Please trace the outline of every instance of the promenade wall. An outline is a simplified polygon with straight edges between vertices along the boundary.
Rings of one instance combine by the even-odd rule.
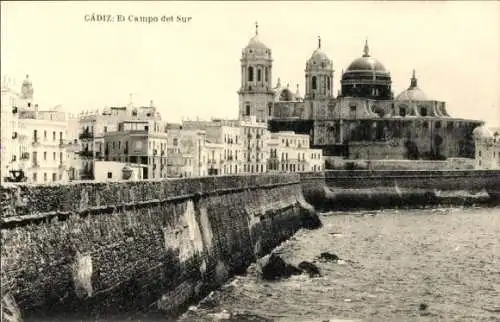
[[[188,305],[222,284],[232,275],[242,273],[251,262],[269,252],[301,228],[314,228],[321,224],[314,211],[303,199],[299,174],[269,174],[265,175],[228,176],[150,181],[94,183],[73,183],[61,185],[20,185],[2,186],[1,251],[2,314],[18,311],[25,317],[50,320],[52,316],[62,316],[68,319],[86,316],[103,317],[156,308],[174,317]]]

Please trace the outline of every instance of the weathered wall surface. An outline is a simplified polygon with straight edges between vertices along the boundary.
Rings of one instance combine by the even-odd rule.
[[[336,170],[332,171],[325,171],[325,179],[328,187],[339,188],[351,188],[392,187],[397,186],[401,188],[436,189],[447,190],[460,190],[477,191],[483,189],[497,189],[500,185],[500,171],[496,170],[481,170],[479,171],[471,170],[368,170]]]
[[[25,317],[48,313],[69,316],[67,312],[93,314],[127,312],[154,305],[172,313],[225,281],[229,275],[241,272],[257,257],[269,251],[308,223],[314,215],[302,197],[299,175],[274,175],[232,176],[154,181],[102,183],[82,183],[62,185],[2,187],[1,268],[2,296],[9,293]]]
[[[336,210],[358,208],[370,208],[374,209],[400,207],[415,207],[431,205],[442,205],[446,204],[455,205],[485,204],[500,205],[500,171],[496,170],[457,170],[429,171],[409,170],[405,171],[393,170],[334,170],[325,172],[325,178],[326,190],[322,201],[309,200],[317,209],[326,210]]]

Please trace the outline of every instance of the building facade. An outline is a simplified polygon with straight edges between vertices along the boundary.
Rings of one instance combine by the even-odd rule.
[[[270,171],[287,172],[301,172],[320,171],[324,170],[324,161],[321,149],[311,149],[309,145],[309,136],[304,134],[296,134],[293,132],[283,132],[270,133],[270,139],[268,144],[269,148],[268,169]]]
[[[152,120],[148,121],[134,120],[119,122],[116,131],[107,131],[103,134],[104,152],[104,160],[118,162],[133,165],[142,169],[141,179],[158,179],[167,177],[167,148],[168,142],[167,137],[166,126],[163,122]]]
[[[324,53],[320,38],[317,47],[305,64],[305,94],[302,98],[298,89],[294,92],[289,85],[283,87],[279,79],[275,87],[270,86],[272,65],[271,49],[262,42],[257,33],[243,50],[242,60],[239,117],[255,116],[258,121],[268,121],[270,132],[291,131],[300,134],[309,134],[311,147],[322,149],[324,156],[338,156],[351,159],[410,159],[439,160],[456,157],[474,158],[474,140],[471,134],[474,128],[483,124],[483,121],[462,119],[453,117],[447,112],[446,103],[428,97],[419,86],[414,72],[411,78],[409,87],[401,93],[395,96],[392,91],[392,81],[390,72],[380,61],[373,57],[366,40],[362,55],[351,62],[346,70],[341,72],[340,90],[334,97],[334,68],[332,60]]]
[[[485,126],[481,126],[476,128],[473,133],[475,141],[475,162],[476,160],[475,167],[477,169],[500,169],[500,128],[488,128]]]
[[[68,177],[66,162],[67,158],[65,142],[67,123],[66,114],[57,107],[49,110],[41,110],[34,101],[34,89],[30,79],[27,75],[22,83],[20,93],[8,89],[2,90],[2,147],[8,146],[6,156],[10,162],[2,163],[2,176],[5,180],[4,169],[11,180],[15,177],[31,183],[45,183],[67,181]],[[4,111],[10,109],[11,116]],[[12,132],[9,139],[6,132]],[[7,124],[4,131],[3,122]],[[5,122],[3,116],[6,116]]]

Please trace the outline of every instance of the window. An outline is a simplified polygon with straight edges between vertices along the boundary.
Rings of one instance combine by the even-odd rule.
[[[253,82],[254,77],[253,74],[254,71],[252,66],[249,66],[248,69],[248,81]]]
[[[47,173],[44,173],[44,182],[48,181],[47,180]]]
[[[438,121],[435,123],[435,128],[437,129],[441,128],[441,123],[442,122]]]
[[[312,89],[315,90],[317,89],[317,78],[318,77],[314,76],[312,78]]]
[[[56,152],[53,152],[53,159],[55,162],[56,158]]]
[[[37,182],[37,173],[35,173],[37,172],[33,173],[33,182]]]
[[[33,138],[35,142],[37,139],[37,130],[33,130]]]
[[[250,114],[250,106],[248,103],[246,106],[246,115],[249,116]]]
[[[427,108],[425,107],[420,107],[420,115],[423,116],[427,116]]]
[[[326,78],[327,82],[327,89],[330,90],[330,77],[328,77]]]
[[[57,140],[56,139],[56,133],[57,132],[53,131],[53,141]]]
[[[44,131],[44,138],[46,141],[47,137],[47,131]]]
[[[106,134],[107,130],[107,126],[104,126],[104,131]]]
[[[59,140],[62,141],[63,139],[63,134],[61,130],[59,133]]]
[[[258,69],[257,72],[257,81],[260,82],[262,77],[261,73],[262,75],[261,69]]]
[[[60,152],[60,156],[59,154],[60,159],[60,163],[64,162],[63,161],[63,152]]]
[[[268,103],[268,115],[271,116],[272,116],[272,103]]]
[[[350,108],[351,113],[352,112],[356,112],[356,108],[357,110],[356,105],[351,105]]]
[[[47,153],[45,150],[44,155],[44,160],[47,160]]]
[[[52,180],[53,182],[57,181],[57,177],[56,173],[52,173]]]
[[[265,67],[265,74],[264,72],[265,78],[265,82],[268,82],[268,77],[269,79],[268,73],[268,69],[269,68]]]
[[[110,179],[112,178],[112,172],[107,172],[107,178]]]

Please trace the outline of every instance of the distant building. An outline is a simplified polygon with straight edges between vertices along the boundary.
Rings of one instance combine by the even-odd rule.
[[[106,161],[95,161],[94,166],[94,176],[96,181],[103,182],[109,181],[132,180],[142,180],[143,168],[147,168],[147,165],[126,164],[122,162]]]
[[[302,134],[296,134],[293,132],[279,132],[275,133],[271,133],[269,142],[268,143],[270,156],[268,160],[268,167],[269,171],[291,172],[299,172],[320,171],[324,170],[324,161],[321,149],[310,149],[309,144],[309,136]]]
[[[136,120],[132,120],[117,123],[117,129],[113,131],[107,131],[103,133],[104,157],[104,161],[111,161],[120,162],[131,165],[141,166],[142,172],[141,179],[155,179],[167,177],[167,134],[164,122],[153,120],[146,121]]]
[[[336,97],[334,93],[334,65],[324,51],[320,39],[317,47],[305,63],[305,92],[302,98],[298,88],[295,92],[288,85],[284,87],[279,79],[276,86],[271,86],[273,57],[271,49],[259,39],[260,35],[257,28],[255,34],[241,53],[241,83],[239,92],[239,117],[255,116],[258,121],[267,121],[271,132],[288,131],[310,135],[311,147],[322,149],[325,156],[339,156],[351,159],[421,159],[434,160],[455,157],[474,158],[474,143],[472,132],[474,128],[481,125],[483,121],[455,118],[448,113],[445,102],[428,97],[419,86],[414,71],[411,78],[409,87],[394,97],[392,90],[392,79],[389,70],[378,60],[371,55],[369,46],[366,41],[361,57],[355,58],[341,74],[341,87]]]
[[[13,176],[23,176],[28,183],[43,183],[67,181],[68,175],[66,165],[67,157],[65,146],[67,122],[65,113],[56,108],[49,110],[40,110],[38,104],[34,104],[34,90],[31,81],[27,75],[22,84],[20,94],[8,89],[2,90],[2,148],[8,146],[6,153],[8,159],[2,172],[3,181],[8,176],[10,181]],[[4,131],[4,123],[7,125],[5,131],[12,131],[10,139]],[[3,110],[10,110],[10,115]],[[4,97],[6,100],[4,106]],[[2,159],[2,168],[4,163]]]
[[[82,149],[79,154],[82,160],[82,179],[93,179],[93,164],[95,160],[104,160],[104,137],[105,133],[110,132],[117,131],[119,123],[125,121],[145,121],[150,120],[161,121],[161,116],[156,110],[152,102],[147,106],[135,107],[131,99],[127,106],[111,107],[106,108],[101,112],[97,111],[85,112],[80,113],[79,118],[79,140],[81,141]]]
[[[473,133],[475,141],[475,158],[476,162],[475,167],[477,169],[500,169],[500,128],[488,128],[484,125],[474,129]]]

